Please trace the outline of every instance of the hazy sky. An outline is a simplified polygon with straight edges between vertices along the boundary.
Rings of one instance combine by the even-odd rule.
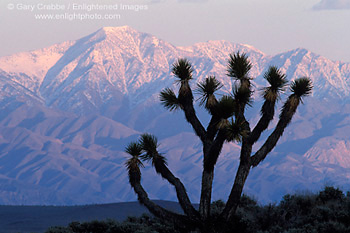
[[[232,42],[249,44],[266,53],[272,55],[280,52],[302,47],[334,60],[350,61],[350,0],[186,0],[88,0],[0,0],[0,56],[8,55],[16,52],[37,49],[68,40],[74,40],[89,34],[105,26],[117,26],[128,25],[138,30],[150,33],[175,45],[188,45],[209,40],[227,40]],[[48,13],[56,19],[37,19],[34,17],[47,17]],[[89,9],[93,7],[107,7],[113,9]],[[111,19],[95,19],[99,17],[107,17]],[[91,17],[82,21],[80,17]],[[123,4],[126,9],[120,9]]]

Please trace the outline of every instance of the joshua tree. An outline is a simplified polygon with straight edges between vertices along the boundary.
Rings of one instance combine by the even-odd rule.
[[[203,147],[203,169],[199,210],[195,209],[192,205],[183,184],[169,169],[165,158],[158,150],[157,138],[149,134],[143,134],[137,142],[130,143],[126,148],[126,152],[132,156],[126,163],[130,183],[137,195],[140,202],[148,208],[150,212],[156,216],[188,229],[195,229],[201,232],[226,232],[229,227],[239,203],[244,185],[251,168],[256,166],[264,160],[269,152],[275,147],[277,142],[290,122],[303,98],[311,93],[312,84],[309,78],[305,77],[297,79],[291,83],[290,88],[291,93],[283,105],[279,116],[279,120],[273,131],[258,151],[252,153],[252,148],[273,119],[277,102],[280,98],[280,94],[286,90],[287,84],[286,76],[277,67],[271,66],[263,76],[270,85],[261,90],[264,102],[261,108],[261,118],[253,129],[245,117],[245,109],[251,105],[253,89],[249,72],[252,66],[246,55],[238,53],[229,55],[227,74],[234,80],[235,84],[231,94],[224,95],[218,100],[214,94],[223,86],[214,76],[207,77],[204,81],[197,84],[197,91],[200,95],[200,106],[204,107],[212,117],[206,128],[205,128],[197,117],[194,107],[193,93],[190,85],[193,69],[188,59],[179,59],[173,65],[172,72],[175,76],[180,87],[177,96],[171,88],[164,89],[160,94],[160,99],[165,108],[171,111],[182,110],[188,123],[192,126],[195,133],[201,140]],[[222,148],[225,142],[235,142],[241,144],[240,162],[231,191],[225,206],[219,216],[214,219],[210,213],[211,198],[214,169]],[[141,173],[140,169],[143,165],[142,161],[151,162],[157,173],[175,187],[178,200],[184,212],[184,215],[177,214],[160,207],[149,199],[141,184]]]

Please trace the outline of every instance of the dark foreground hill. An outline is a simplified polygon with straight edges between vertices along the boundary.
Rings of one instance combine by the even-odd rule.
[[[162,233],[167,232],[176,233],[180,232],[178,227],[151,217],[141,214],[149,212],[137,202],[78,206],[0,206],[0,233],[30,232],[63,233],[78,233],[85,232],[98,233],[102,232],[115,233],[144,233],[155,232]],[[338,188],[326,187],[317,193],[288,194],[283,197],[279,204],[260,205],[257,201],[243,194],[237,213],[228,229],[217,228],[218,232],[227,233],[235,232],[246,233],[302,233],[306,232],[313,233],[350,233],[350,191],[345,194]],[[177,203],[166,201],[155,201],[165,208],[178,212],[182,211]],[[223,201],[215,201],[212,206],[212,217],[216,218],[224,206]],[[135,216],[130,218],[127,216]]]
[[[33,232],[37,233],[44,232],[51,226],[65,226],[74,221],[82,222],[96,220],[102,220],[111,219],[119,221],[123,221],[129,216],[140,216],[144,213],[149,213],[146,208],[135,202],[125,202],[127,203],[104,204],[77,206],[0,206],[0,233],[13,233],[18,232],[25,233]],[[157,203],[166,208],[180,213],[180,207],[177,202],[163,201],[156,201]]]
[[[244,195],[242,196],[239,208],[228,225],[218,224],[213,225],[214,229],[211,233],[217,232],[224,233],[319,233],[350,233],[350,191],[345,195],[340,189],[328,186],[317,193],[304,192],[300,194],[288,194],[283,197],[279,204],[259,205],[256,200]],[[94,221],[81,223],[77,222],[70,223],[67,227],[52,227],[46,233],[117,233],[190,233],[194,229],[182,228],[180,224],[173,225],[169,222],[164,222],[146,215],[140,217],[132,217],[122,222],[110,221]],[[219,200],[212,204],[211,215],[213,219],[218,218],[226,203]]]

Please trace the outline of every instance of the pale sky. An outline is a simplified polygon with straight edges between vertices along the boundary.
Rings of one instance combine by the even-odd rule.
[[[0,56],[46,47],[50,45],[68,40],[75,40],[87,35],[105,26],[119,26],[128,25],[140,31],[150,33],[175,45],[183,46],[210,40],[225,40],[237,43],[249,44],[267,54],[272,55],[289,50],[302,47],[333,60],[350,61],[350,0],[28,0],[0,0]],[[35,19],[47,14],[54,15],[55,19]],[[100,7],[111,7],[111,10],[101,9],[88,10],[92,7],[96,7],[96,3]],[[82,20],[78,19],[82,15],[95,18]],[[134,9],[121,9],[120,4]],[[97,17],[109,17],[110,19],[96,19]],[[137,12],[134,7],[140,8]]]

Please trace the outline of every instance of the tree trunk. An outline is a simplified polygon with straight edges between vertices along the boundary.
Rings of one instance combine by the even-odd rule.
[[[201,196],[199,210],[202,221],[206,221],[210,215],[210,208],[211,200],[212,186],[214,175],[214,171],[207,172],[209,171],[204,170],[202,174],[202,183]]]
[[[227,202],[225,207],[222,213],[222,217],[227,221],[229,221],[232,217],[236,210],[239,204],[240,199],[242,194],[243,188],[250,171],[250,164],[248,163],[243,163],[241,162],[237,171],[236,178]]]

